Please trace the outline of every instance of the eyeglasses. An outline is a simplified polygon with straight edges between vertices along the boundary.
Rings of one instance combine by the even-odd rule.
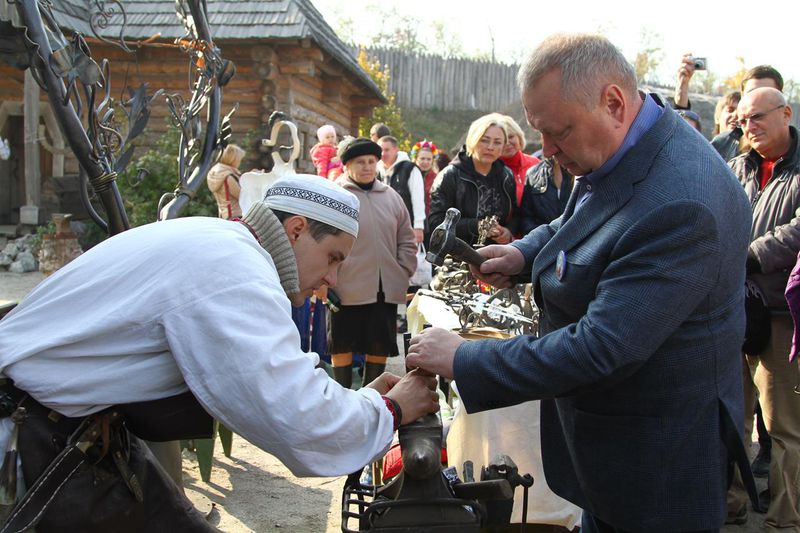
[[[768,114],[776,110],[786,107],[785,105],[779,105],[767,111],[752,114],[748,117],[742,117],[738,118],[738,123],[740,127],[747,127],[748,123],[753,122],[760,123],[766,116]]]

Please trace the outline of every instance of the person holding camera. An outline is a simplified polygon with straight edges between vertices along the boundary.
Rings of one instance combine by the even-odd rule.
[[[706,58],[695,58],[691,53],[687,53],[682,56],[680,68],[678,70],[674,96],[674,107],[679,110],[688,110],[692,108],[689,99],[689,84],[696,70],[706,70]]]

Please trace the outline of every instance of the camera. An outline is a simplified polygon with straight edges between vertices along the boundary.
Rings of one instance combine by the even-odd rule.
[[[692,59],[694,63],[695,70],[707,70],[707,59],[703,57],[694,57]]]

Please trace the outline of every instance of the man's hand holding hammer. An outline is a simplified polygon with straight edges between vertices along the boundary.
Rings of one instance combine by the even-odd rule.
[[[466,341],[456,333],[439,328],[427,328],[411,339],[406,360],[407,367],[417,367],[449,379],[454,379],[454,362],[457,349]],[[514,286],[512,277],[521,273],[525,265],[524,255],[517,248],[507,245],[491,245],[476,250],[485,260],[477,266],[470,264],[470,270],[475,277],[495,287],[505,288]]]
[[[491,245],[480,248],[476,251],[486,259],[478,266],[470,264],[470,270],[473,276],[497,288],[509,288],[516,285],[512,278],[521,273],[525,265],[525,258],[520,250],[510,245]]]

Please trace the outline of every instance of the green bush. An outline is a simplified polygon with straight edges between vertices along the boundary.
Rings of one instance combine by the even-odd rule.
[[[156,221],[159,200],[163,194],[173,192],[178,184],[178,166],[177,155],[180,138],[179,133],[175,128],[169,128],[167,132],[160,137],[149,150],[133,160],[118,180],[118,185],[131,226],[134,227]],[[216,217],[218,213],[216,201],[204,182],[198,189],[195,198],[185,206],[180,216],[207,216]],[[147,169],[148,174],[140,181],[136,178],[139,168]]]
[[[51,219],[47,224],[41,225],[36,228],[36,232],[31,241],[31,247],[33,255],[37,257],[40,250],[44,235],[54,235],[56,229],[55,224]]]

